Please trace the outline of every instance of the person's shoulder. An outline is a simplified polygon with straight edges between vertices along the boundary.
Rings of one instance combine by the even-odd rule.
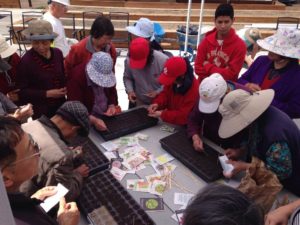
[[[166,61],[169,57],[162,52],[157,50],[153,50],[153,55],[156,60],[161,61],[161,60]]]

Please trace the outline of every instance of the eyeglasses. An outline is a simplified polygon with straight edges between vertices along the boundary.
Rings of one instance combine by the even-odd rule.
[[[7,167],[16,165],[17,164],[24,161],[32,158],[38,156],[40,156],[40,149],[39,145],[35,142],[31,135],[29,133],[29,142],[26,152],[30,152],[30,149],[31,147],[34,151],[34,153],[26,157],[24,157],[24,158],[8,164],[1,169],[2,170]]]

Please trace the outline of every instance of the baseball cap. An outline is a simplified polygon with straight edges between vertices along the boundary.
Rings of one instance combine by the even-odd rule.
[[[199,92],[200,98],[198,107],[199,107],[200,112],[207,113],[212,113],[216,112],[219,106],[220,102],[222,98],[225,94],[227,90],[227,84],[221,74],[215,73],[214,73],[202,81],[199,87]]]
[[[150,48],[149,43],[146,39],[142,38],[135,38],[131,43],[129,49],[129,64],[131,68],[136,69],[143,69],[145,66],[147,62],[148,56],[150,52]]]
[[[154,23],[150,20],[147,18],[141,18],[134,24],[136,25],[131,26],[127,26],[126,28],[128,32],[133,34],[136,36],[146,38],[152,38],[154,35]]]
[[[158,80],[162,85],[170,85],[175,81],[177,77],[184,75],[186,74],[187,68],[186,61],[181,57],[171,57],[173,58],[169,58],[166,62],[163,71],[159,77]]]

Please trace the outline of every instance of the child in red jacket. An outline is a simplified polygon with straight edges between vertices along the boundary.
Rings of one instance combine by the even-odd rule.
[[[187,123],[187,119],[188,115],[192,109],[198,98],[198,83],[193,74],[193,69],[190,64],[188,60],[181,57],[172,57],[166,61],[163,73],[162,73],[158,79],[161,84],[164,85],[163,91],[154,99],[152,103],[148,108],[149,116],[159,118],[166,122],[178,125],[184,125]]]

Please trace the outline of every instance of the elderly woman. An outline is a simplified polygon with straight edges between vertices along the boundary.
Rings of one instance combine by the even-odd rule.
[[[257,40],[257,44],[261,47],[269,51],[268,56],[261,56],[256,59],[246,73],[237,81],[247,87],[252,91],[257,91],[272,88],[275,92],[275,96],[273,100],[272,105],[287,113],[292,118],[300,118],[300,67],[297,60],[300,58],[300,31],[298,30],[285,28],[277,31],[274,35],[261,40]]]
[[[229,138],[234,136],[239,137],[240,142],[240,146],[224,150],[234,168],[233,172],[229,176],[233,175],[243,170],[247,170],[251,167],[249,163],[235,160],[245,159],[250,162],[251,156],[255,156],[264,162],[267,168],[277,175],[283,186],[298,196],[300,195],[300,166],[299,162],[300,158],[300,131],[296,125],[285,113],[270,105],[274,97],[274,91],[271,89],[259,91],[251,93],[239,89],[228,93],[224,98],[222,103],[219,107],[219,111],[222,116],[222,120],[219,129],[219,136],[222,138]]]
[[[62,52],[58,49],[51,47],[51,44],[57,36],[57,34],[53,32],[51,24],[49,22],[42,20],[35,20],[30,22],[27,29],[23,31],[23,35],[29,40],[31,41],[32,47],[22,58],[17,70],[17,84],[20,89],[19,95],[21,104],[32,103],[34,112],[34,118],[38,118],[43,114],[49,117],[53,116],[58,108],[64,103],[66,93],[64,69]]]

